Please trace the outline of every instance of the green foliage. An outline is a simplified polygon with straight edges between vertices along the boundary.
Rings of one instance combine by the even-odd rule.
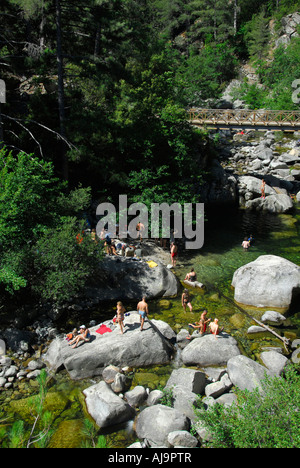
[[[93,423],[93,422],[86,418],[84,421],[84,425],[82,430],[82,434],[85,440],[82,444],[82,448],[107,448],[106,438],[102,435],[98,435],[99,428],[97,429]]]
[[[226,83],[235,77],[235,72],[238,62],[235,56],[233,47],[227,42],[217,44],[212,43],[205,46],[199,54],[192,54],[179,70],[179,74],[183,75],[186,85],[184,91],[184,96],[189,106],[195,106],[203,104],[203,101],[209,98],[218,98],[223,90]]]
[[[58,227],[45,230],[41,238],[36,242],[34,254],[34,260],[35,280],[33,286],[33,290],[39,294],[45,300],[53,300],[60,303],[72,297],[83,288],[87,280],[96,269],[98,263],[101,258],[101,244],[97,245],[90,240],[90,235],[82,234],[83,239],[80,245],[76,240],[76,236],[84,232],[84,221],[78,222],[77,218],[65,217],[60,220]]]
[[[170,407],[173,407],[174,400],[173,391],[173,387],[168,388],[159,386],[158,389],[162,391],[163,393],[163,395],[161,399],[160,400],[160,404]]]
[[[230,407],[219,404],[215,404],[207,410],[201,409],[196,410],[197,417],[205,426],[212,438],[207,444],[214,448],[300,448],[300,416],[299,412],[300,398],[299,392],[300,374],[296,367],[290,366],[287,370],[284,378],[267,376],[262,383],[262,392],[255,388],[253,392],[237,390],[237,402]]]
[[[52,434],[51,426],[53,422],[53,415],[44,409],[44,404],[47,393],[47,372],[43,369],[37,379],[39,386],[39,393],[31,398],[29,402],[30,410],[33,420],[34,421],[31,427],[27,426],[25,421],[19,420],[14,421],[10,427],[9,421],[2,421],[6,423],[0,430],[0,442],[2,448],[46,448]]]
[[[251,21],[246,24],[245,29],[245,38],[247,46],[248,46],[249,54],[254,57],[260,59],[265,56],[268,50],[268,45],[270,37],[270,33],[268,24],[269,20],[266,16],[264,9],[259,14],[255,15]]]
[[[80,187],[67,193],[65,184],[61,183],[54,175],[53,165],[21,152],[16,156],[2,148],[0,155],[0,248],[1,255],[0,266],[0,282],[8,292],[13,293],[25,287],[34,292],[44,299],[50,299],[60,302],[69,298],[83,287],[87,278],[92,275],[101,256],[101,247],[87,238],[79,245],[76,241],[76,235],[84,229],[83,221],[79,219],[90,198],[90,190]]]

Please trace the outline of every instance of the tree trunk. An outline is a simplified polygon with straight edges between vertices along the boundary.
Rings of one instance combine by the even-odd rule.
[[[234,27],[233,25],[235,34],[237,33],[237,12],[238,14],[237,9],[238,9],[237,0],[234,0]]]
[[[59,109],[60,131],[61,135],[66,139],[65,122],[65,115],[64,92],[64,80],[63,67],[62,48],[61,25],[61,4],[60,0],[56,0],[56,20],[57,42],[57,59],[58,81],[58,105]],[[65,142],[62,142],[62,168],[63,176],[67,181],[68,177],[68,162],[66,152],[66,147]]]
[[[0,150],[3,147],[4,143],[3,131],[1,109],[1,101],[0,104]]]

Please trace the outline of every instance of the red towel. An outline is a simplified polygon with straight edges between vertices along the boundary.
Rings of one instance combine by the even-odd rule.
[[[96,330],[96,332],[102,335],[103,334],[107,332],[112,332],[112,330],[108,327],[106,325],[102,324],[99,329]]]

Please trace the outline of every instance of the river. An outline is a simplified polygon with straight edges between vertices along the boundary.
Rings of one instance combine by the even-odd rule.
[[[149,317],[166,321],[177,332],[182,328],[188,328],[188,323],[197,320],[201,311],[206,307],[211,318],[217,317],[221,326],[229,333],[237,339],[242,351],[251,357],[255,357],[261,346],[280,346],[281,342],[272,336],[267,338],[251,339],[247,335],[247,329],[253,323],[232,303],[233,297],[231,282],[234,271],[241,266],[254,260],[261,255],[271,254],[280,256],[300,265],[300,207],[296,207],[293,214],[269,215],[271,214],[249,212],[233,208],[215,208],[206,212],[204,245],[200,251],[180,251],[176,273],[181,282],[193,266],[199,279],[206,287],[203,291],[190,289],[192,300],[193,312],[182,310],[180,294],[175,298],[149,301]],[[55,422],[56,431],[50,443],[50,447],[80,447],[85,437],[79,435],[83,419],[87,417],[83,398],[82,390],[92,384],[91,380],[80,382],[71,382],[65,371],[56,375],[56,381],[49,391],[54,393],[58,399],[64,398],[68,403]],[[180,354],[167,366],[161,366],[149,369],[134,369],[132,373],[132,386],[139,384],[153,389],[164,386],[172,370],[180,364]],[[107,447],[120,448],[130,445],[136,439],[131,422],[120,427],[115,427],[105,433]],[[300,307],[296,304],[292,313],[288,318],[288,326],[279,331],[292,339],[300,336]],[[94,320],[100,322],[113,316],[115,304],[109,304],[105,307],[98,308],[89,313],[88,320],[81,316],[82,321]],[[22,392],[9,392],[7,398],[0,401],[0,421],[2,414],[14,416],[11,412],[11,400],[22,399]],[[255,237],[254,245],[248,251],[244,251],[241,246],[242,240],[251,234]],[[137,304],[125,304],[128,311]],[[263,313],[253,311],[258,319]],[[32,393],[36,392],[36,387],[31,388]]]

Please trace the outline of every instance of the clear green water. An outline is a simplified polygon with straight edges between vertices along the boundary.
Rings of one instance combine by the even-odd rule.
[[[281,256],[300,265],[300,208],[296,207],[293,215],[281,215],[275,216],[258,213],[250,213],[233,209],[219,209],[206,214],[208,220],[205,225],[205,242],[201,251],[188,251],[180,252],[176,274],[181,282],[193,265],[199,279],[206,287],[203,291],[189,288],[192,299],[193,312],[183,310],[181,303],[181,293],[175,298],[151,301],[149,305],[150,313],[149,317],[166,321],[176,332],[183,328],[188,329],[188,323],[198,319],[201,311],[206,308],[211,318],[218,317],[221,325],[229,333],[237,339],[241,347],[241,351],[255,358],[262,346],[279,346],[283,343],[271,335],[252,339],[247,336],[247,328],[253,324],[231,301],[233,297],[231,282],[234,271],[241,266],[254,260],[261,255],[270,254]],[[93,383],[89,380],[82,382],[71,382],[64,371],[56,376],[56,382],[51,389],[53,399],[59,403],[59,409],[55,424],[57,431],[51,442],[51,447],[79,447],[83,439],[79,434],[83,419],[87,417],[82,390]],[[146,369],[134,369],[132,386],[139,384],[147,386],[151,389],[164,386],[172,370],[176,364],[176,360],[169,365]],[[22,392],[7,392],[6,397],[0,394],[0,412],[17,420],[21,414],[26,421],[28,417],[24,411],[24,397],[36,393],[36,388],[27,385]],[[114,427],[106,436],[108,446],[114,448],[126,447],[136,439],[131,429],[131,422],[121,427]],[[300,337],[300,307],[296,303],[292,315],[288,320],[288,326],[278,332],[292,338]],[[113,315],[115,304],[94,311],[87,319],[101,321]],[[255,237],[255,245],[246,253],[241,246],[243,238],[251,234]],[[262,311],[250,310],[251,314],[260,319]],[[126,304],[128,311],[137,304]]]

